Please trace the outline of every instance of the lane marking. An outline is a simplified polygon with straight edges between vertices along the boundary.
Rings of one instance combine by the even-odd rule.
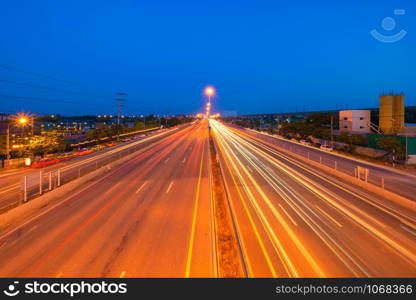
[[[253,171],[249,166],[248,164],[247,166],[248,170],[252,173],[253,173]]]
[[[116,174],[128,165],[123,164],[118,167],[112,172],[97,181],[91,183],[80,190],[73,195],[66,197],[60,202],[48,208],[42,212],[31,217],[25,221],[21,224],[9,231],[0,235],[0,239],[6,238],[25,226],[30,223],[38,219],[70,200],[75,198],[75,197],[80,195],[103,182]],[[150,150],[153,145],[149,145],[144,148],[145,150],[140,154],[142,155]],[[167,138],[172,137],[179,134],[184,132],[178,131],[179,132],[173,132],[175,133]],[[12,223],[9,223],[5,225],[4,224],[3,228],[9,227]],[[178,128],[170,130],[170,132],[178,130]],[[160,146],[163,142],[163,140],[158,142]],[[139,159],[137,157],[132,160]],[[188,126],[185,130],[190,128]]]
[[[106,195],[110,193],[115,189],[122,183],[120,182],[118,183],[110,189],[105,192],[104,195]]]
[[[121,274],[119,276],[119,278],[124,278],[126,273],[126,271],[125,271],[121,272]]]
[[[279,206],[283,211],[286,215],[291,221],[295,226],[299,226],[297,224],[294,220],[284,208],[281,204],[278,204]]]
[[[137,194],[147,185],[148,181],[145,181],[138,189],[135,193]]]
[[[286,173],[296,180],[303,183],[309,189],[316,194],[321,197],[344,214],[351,218],[363,227],[368,231],[369,231],[379,238],[383,240],[387,245],[402,253],[406,257],[414,262],[416,261],[416,256],[412,252],[405,248],[372,225],[365,221],[361,218],[355,215],[344,207],[345,203],[342,205],[324,194],[324,193],[317,189],[315,189],[311,183],[304,181],[307,179],[298,172],[291,168],[287,166],[285,168],[277,163],[273,163],[282,170],[286,169]],[[264,156],[273,157],[266,153],[263,153]],[[385,226],[379,222],[376,222],[380,225]],[[361,214],[364,213],[360,210]],[[356,210],[358,209],[352,207]],[[369,215],[365,214],[367,217]]]
[[[235,159],[244,171],[252,183],[267,205],[284,229],[288,234],[292,241],[297,247],[307,261],[311,267],[316,273],[318,277],[326,277],[325,274],[318,264],[307,250],[301,241],[288,225],[288,224],[281,215],[276,209],[271,202],[269,197],[265,193],[257,183],[246,167],[236,155],[232,150],[228,144],[226,144]],[[273,240],[277,243],[276,245],[285,259],[283,260],[287,262],[293,276],[298,277],[299,276],[292,262],[289,258],[288,253],[284,250],[283,246],[280,241],[275,234],[274,230],[271,229],[270,225],[265,217],[263,216],[265,223],[269,229],[270,234],[273,236]],[[262,209],[258,205],[257,201],[254,201],[253,205],[254,205],[259,213],[263,215]],[[251,193],[249,187],[245,184],[248,192]],[[254,195],[250,198],[254,199]]]
[[[186,161],[186,156],[182,161],[182,163],[185,163]]]
[[[164,162],[165,164],[169,161],[170,157],[168,157]]]
[[[188,278],[190,277],[190,271],[193,251],[193,247],[195,235],[196,221],[198,208],[199,200],[199,196],[201,183],[203,164],[203,162],[205,146],[206,140],[203,144],[201,157],[200,164],[199,175],[197,185],[194,208],[193,212],[192,223],[190,239],[189,244],[187,258],[185,273],[185,277]]]
[[[349,263],[345,262],[343,258],[339,255],[337,250],[333,248],[331,244],[321,235],[320,231],[331,241],[333,242],[335,246],[355,264],[366,276],[371,277],[354,259],[350,257],[351,256],[333,240],[313,219],[311,219],[309,215],[303,211],[303,209],[289,197],[285,196],[286,200],[293,204],[301,210],[310,221],[306,219],[302,218],[318,236],[333,252],[350,270],[354,275],[359,276],[354,270],[350,268]],[[302,202],[299,202],[314,215],[317,214],[313,211]],[[242,149],[238,149],[238,151],[242,151],[241,154],[247,159],[246,155],[244,154]],[[254,151],[258,154],[264,156],[260,151]],[[279,165],[275,163],[268,159],[271,163],[279,167]],[[291,191],[286,188],[287,191],[291,194],[296,197]],[[241,168],[245,169],[243,165],[242,165],[240,161]],[[317,228],[314,227],[310,222],[312,222]],[[232,153],[236,159],[238,160],[234,153]],[[246,174],[250,176],[246,170],[245,170]],[[239,140],[242,138],[240,137],[237,139]],[[227,147],[230,147],[229,145],[227,143]],[[230,149],[231,153],[232,152],[231,147]],[[230,142],[233,144],[235,142]],[[271,182],[267,181],[271,184]],[[299,213],[297,213],[300,217]],[[231,137],[226,136],[229,138]]]
[[[28,232],[28,233],[32,231],[37,228],[37,225],[35,225],[29,229]]]
[[[328,179],[317,173],[313,170],[304,167],[298,163],[292,158],[288,154],[284,154],[280,152],[271,144],[266,141],[262,141],[256,138],[252,138],[257,142],[252,142],[264,150],[273,153],[281,158],[285,159],[299,167],[309,173],[333,185],[355,197],[362,200],[368,204],[378,209],[379,209],[397,219],[408,226],[412,228],[416,228],[402,217],[396,214],[400,213],[396,211],[393,208],[389,207],[380,206],[380,203],[376,203],[371,199],[367,199],[368,196],[363,196],[359,194],[355,191],[347,189],[341,186],[334,181]],[[246,134],[242,133],[242,135],[246,135],[245,139],[249,139],[252,137]],[[393,212],[386,210],[388,209],[392,210]],[[408,215],[404,217],[409,218]],[[381,227],[385,227],[383,224]]]
[[[169,184],[167,191],[166,189],[166,194],[168,194],[174,182],[175,181],[171,181],[170,186]]]
[[[229,162],[225,160],[228,171],[231,176],[232,179],[235,187],[237,191],[244,208],[245,211],[248,217],[253,230],[259,243],[262,252],[266,260],[266,262],[274,278],[278,277],[275,268],[274,268],[269,255],[267,251],[263,241],[260,236],[259,232],[256,225],[255,224],[252,215],[249,210],[238,185],[229,165]],[[249,267],[251,270],[251,265],[249,261]],[[222,144],[220,145],[225,149]]]
[[[333,222],[339,227],[341,227],[343,226],[332,217],[317,205],[315,205],[317,209],[329,219]]]

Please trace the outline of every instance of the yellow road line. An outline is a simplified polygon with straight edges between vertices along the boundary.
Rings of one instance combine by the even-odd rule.
[[[188,250],[186,266],[185,273],[185,277],[188,278],[190,277],[190,272],[192,257],[193,247],[195,235],[196,221],[198,208],[199,200],[200,187],[201,183],[203,165],[204,151],[205,147],[205,143],[204,141],[202,152],[200,163],[200,167],[198,180],[196,194],[194,207],[193,214],[191,232],[190,240]]]

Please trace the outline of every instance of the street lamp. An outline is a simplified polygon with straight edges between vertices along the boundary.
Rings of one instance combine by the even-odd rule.
[[[22,126],[26,125],[28,122],[28,120],[26,116],[22,116],[17,119],[18,124],[20,124]]]
[[[29,123],[30,118],[31,117],[22,113],[18,113],[13,119],[15,125],[23,127]],[[7,123],[6,136],[6,165],[9,166],[10,164],[10,131],[11,125],[14,125],[9,123]],[[23,136],[23,132],[22,130],[22,134]],[[33,122],[32,125],[33,127]]]
[[[207,86],[204,91],[205,94],[208,98],[208,103],[212,102],[211,101],[211,97],[215,95],[215,88],[211,86]]]

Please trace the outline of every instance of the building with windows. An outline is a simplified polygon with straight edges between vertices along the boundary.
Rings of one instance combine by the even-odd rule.
[[[371,119],[371,110],[343,110],[339,112],[339,128],[341,132],[346,132],[362,134],[371,133],[370,125]]]

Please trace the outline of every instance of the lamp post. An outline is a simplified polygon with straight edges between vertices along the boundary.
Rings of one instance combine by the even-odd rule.
[[[10,152],[10,131],[11,125],[8,121],[7,125],[6,134],[6,165],[7,167],[10,166],[10,161],[11,157]],[[25,115],[21,114],[18,114],[14,119],[16,124],[20,126],[22,126],[22,138],[23,136],[23,128],[29,121],[29,117]],[[32,127],[33,125],[33,119],[32,121]]]
[[[8,122],[6,132],[6,166],[7,168],[10,164],[10,125]]]
[[[215,95],[215,88],[211,86],[207,86],[204,90],[204,94],[208,97],[208,101],[206,109],[206,113],[207,117],[209,117],[211,106],[211,97]]]

